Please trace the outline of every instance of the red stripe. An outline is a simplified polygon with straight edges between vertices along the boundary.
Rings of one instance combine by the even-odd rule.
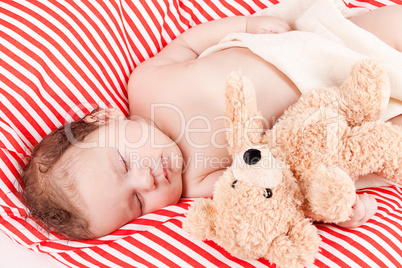
[[[181,256],[179,258],[188,264],[193,267],[198,267],[202,266],[202,263],[200,263],[191,257],[185,252],[174,246],[170,243],[170,239],[167,241],[163,239],[161,239],[153,233],[149,233],[148,238],[153,241],[167,250],[171,253],[177,256]],[[176,233],[169,229],[164,226],[162,226],[159,230],[163,232],[170,237],[179,241],[180,237],[177,236]]]
[[[0,197],[3,201],[5,205],[9,206],[11,208],[16,208],[18,209],[20,214],[23,215],[25,214],[23,210],[16,205],[9,197],[9,195],[13,195],[14,197],[17,190],[14,185],[14,182],[10,180],[12,178],[7,178],[2,168],[1,170],[0,168],[1,182],[7,187],[9,191],[7,192],[0,191]],[[18,176],[18,174],[15,174],[16,172],[14,167],[9,161],[5,160],[4,162],[9,170],[12,172],[14,176]],[[8,208],[4,206],[4,209]]]
[[[177,37],[172,28],[166,22],[163,22],[162,26],[161,24],[161,31],[160,36],[162,43],[162,47],[166,46],[168,43],[166,39],[162,37],[162,31],[166,31],[166,32],[171,40],[175,39]],[[158,12],[162,18],[165,18],[166,16],[165,12],[162,6],[161,7],[162,2],[158,1],[152,1],[152,5],[158,10]],[[178,29],[177,29],[179,32],[183,32],[185,30],[181,27]],[[145,2],[144,5],[146,5]],[[176,19],[175,17],[174,20]]]
[[[24,17],[19,16],[11,14],[7,11],[6,12],[7,15],[12,16],[26,26],[31,29],[39,35],[44,39],[51,43],[65,58],[78,73],[83,73],[83,70],[79,66],[74,59],[72,59],[66,51],[46,32],[30,21]],[[62,73],[66,74],[69,78],[72,84],[79,86],[81,84],[73,77],[72,77],[69,71],[51,52],[45,45],[41,43],[34,39],[18,28],[14,27],[15,31],[16,32],[42,51],[51,59],[56,66],[58,66]],[[41,21],[47,25],[49,30],[56,32],[60,36],[64,37],[65,40],[68,40],[66,36],[56,27],[48,22],[42,17],[37,14],[32,14],[37,20]],[[40,56],[34,55],[37,57],[37,61],[42,63],[42,65],[49,76],[56,80],[56,84],[61,86],[62,83],[53,72],[49,68],[46,63],[42,62]],[[94,103],[94,100],[86,92],[82,87],[80,92],[89,102]],[[30,10],[16,2],[11,2],[19,9],[29,14]],[[63,88],[63,92],[64,92],[73,100],[75,99],[74,103],[79,103],[73,94],[69,92],[68,88]],[[80,58],[87,62],[79,51],[75,48],[74,52],[76,52]],[[84,80],[90,85],[94,86],[90,80],[84,76]],[[39,4],[41,2],[36,2]]]
[[[373,0],[363,0],[365,1],[360,0],[356,0],[357,2],[361,2],[366,4],[366,5],[363,6],[367,6],[368,3],[369,5],[370,4],[377,7],[381,7],[386,6],[386,5],[380,2]]]
[[[142,15],[138,18],[147,31],[153,43],[157,50],[158,51],[162,50],[161,42],[159,42],[163,39],[162,43],[163,41],[166,45],[166,39],[165,41],[161,33],[162,29],[162,25],[159,22],[149,6],[146,1],[144,1],[142,6],[146,11],[146,12],[151,19],[152,23],[153,26],[159,31],[159,35],[157,36],[156,37],[150,27],[151,22],[150,24]],[[158,5],[158,2],[155,3],[151,2],[151,4],[156,5]],[[153,56],[153,52],[148,56]],[[128,2],[129,4],[133,4],[132,2]],[[149,43],[151,41],[149,41],[145,43]]]
[[[171,5],[171,1],[167,0],[163,0],[165,4],[168,8],[166,13],[169,18],[174,24],[175,27],[180,33],[184,31],[184,30],[180,24],[179,21],[180,18],[178,18],[173,14],[172,9],[170,6]],[[181,17],[179,10],[179,6],[177,5],[177,1],[173,1],[173,6],[179,15],[179,17]],[[173,39],[177,36],[169,36]]]
[[[367,256],[371,260],[377,264],[381,267],[385,267],[383,263],[374,255],[364,247],[364,245],[357,244],[357,242],[350,237],[342,233],[337,232],[325,226],[321,226],[320,230],[322,230],[329,234],[330,234],[349,244],[350,245]],[[370,266],[352,252],[344,248],[339,244],[336,248],[343,254],[354,261],[359,265],[363,267],[368,267]],[[376,244],[374,240],[362,233],[351,230],[343,229],[346,233],[353,233],[362,238],[366,241],[373,245]],[[331,244],[333,243],[338,244],[331,240]]]
[[[109,252],[99,247],[90,247],[89,249],[93,251],[99,255],[113,263],[120,266],[121,267],[130,267],[129,263],[126,262],[117,258],[118,257],[114,256]]]
[[[25,245],[32,245],[33,242],[26,236],[17,228],[15,226],[5,219],[0,214],[0,224],[5,227],[8,231],[12,233],[14,237],[18,237],[22,242],[19,242],[20,244]],[[41,239],[44,239],[43,235],[37,238]],[[10,212],[6,211],[7,214],[11,214]]]
[[[257,8],[264,9],[268,7],[268,5],[265,5],[267,4],[261,2],[261,1],[254,0],[253,2],[259,7]],[[253,10],[255,11],[251,13],[254,13],[258,10]],[[272,2],[272,1],[273,0],[269,1]]]
[[[117,243],[112,243],[108,245],[126,256],[140,263],[149,268],[155,267],[156,268],[157,268],[157,266],[149,262],[145,259],[138,255],[121,245]]]
[[[135,24],[133,20],[132,23],[132,29],[135,34],[135,36],[140,42],[143,46],[147,53],[147,58],[151,57],[154,54],[148,43],[152,40],[153,42],[157,42],[154,36],[153,35],[151,30],[149,26],[146,22],[146,20],[141,14],[137,8],[135,3],[130,1],[128,4],[135,16],[141,23],[141,24],[145,29],[148,35],[145,38],[141,33],[141,32],[137,26]],[[134,43],[132,42],[130,46],[135,47]],[[149,37],[151,40],[147,40]],[[139,50],[138,53],[140,53]]]
[[[10,72],[19,80],[25,84],[25,86],[35,92],[36,97],[41,100],[47,109],[54,115],[58,114],[55,108],[49,102],[40,91],[34,82],[24,75],[29,72],[35,77],[41,77],[40,72],[31,65],[26,62],[21,56],[19,56],[12,51],[3,46],[2,51],[4,53],[9,57],[13,59],[15,63],[15,67],[22,67],[26,70],[19,70],[10,65],[6,62],[2,63],[4,67]],[[6,77],[0,74],[1,79],[10,89],[14,91],[16,95],[20,95],[25,101],[31,105],[38,106],[37,100],[34,100],[31,95],[26,92],[20,88],[10,80]],[[43,110],[43,108],[38,109],[35,107],[34,109],[37,114],[50,129],[55,129],[56,127],[54,124]],[[6,98],[13,104],[17,104],[17,101],[12,101],[16,99],[9,94],[10,98]],[[42,136],[46,135],[42,129],[42,127],[35,127]],[[22,107],[22,109],[18,109],[20,112],[25,111],[29,107]],[[35,124],[37,120],[28,120],[31,124]],[[60,123],[63,122],[62,118],[58,118]],[[25,114],[30,117],[30,112]],[[4,90],[2,90],[3,94],[5,94]],[[18,120],[13,122],[19,122]],[[59,100],[64,103],[61,99]]]
[[[238,4],[243,7],[243,8],[247,10],[247,12],[251,14],[255,12],[255,11],[247,2],[240,0],[236,0],[237,4]],[[244,15],[246,14],[241,14]]]
[[[133,245],[144,252],[150,255],[159,261],[165,264],[169,267],[179,267],[177,264],[173,263],[174,262],[170,260],[164,256],[159,252],[149,246],[138,240],[133,237],[129,236],[131,237],[127,237],[126,241]],[[145,232],[143,233],[144,237],[145,237],[149,236],[149,232]]]
[[[42,110],[40,109],[34,109],[37,107],[28,107],[24,106],[20,103],[13,96],[6,92],[4,92],[3,95],[9,101],[13,104],[13,108],[21,113],[24,119],[26,119],[31,125],[31,127],[35,129],[42,138],[47,135],[42,126],[41,127],[33,116],[32,118],[32,113],[27,110],[27,108],[33,111]],[[8,116],[8,120],[14,123],[18,130],[23,134],[25,138],[29,140],[32,145],[35,145],[37,142],[36,138],[32,135],[31,131],[27,129],[23,123],[19,119],[19,115],[14,113],[6,107],[2,107]],[[51,120],[45,121],[51,123]],[[30,99],[32,104],[34,102]]]
[[[113,74],[109,74],[108,72],[92,51],[81,37],[81,35],[74,30],[74,26],[69,23],[63,18],[45,5],[40,5],[43,10],[54,17],[68,29],[70,29],[70,31],[96,63],[96,67],[100,68],[106,79],[113,88],[114,86],[111,76],[118,78],[121,76],[116,69],[115,63],[111,63],[108,56],[100,46],[106,45],[107,51],[111,54],[124,76],[124,80],[128,81],[127,66],[125,69],[122,65],[119,58],[116,54],[116,50],[104,33],[107,32],[112,36],[114,42],[112,43],[118,46],[118,51],[122,51],[121,44],[117,41],[113,31],[110,27],[108,22],[105,21],[99,12],[97,8],[92,7],[91,10],[96,17],[102,22],[101,26],[107,29],[100,29],[98,24],[90,18],[88,14],[78,6],[76,1],[72,1],[71,4],[77,12],[79,12],[94,29],[103,42],[99,44],[97,51],[106,62]],[[96,79],[102,86],[102,88],[106,89],[110,87],[104,83],[103,79],[98,72],[81,52],[82,51],[71,42],[67,44],[74,52],[74,53],[89,70]],[[84,31],[86,36],[90,39],[91,43],[97,45],[98,43],[93,35],[75,15],[65,8],[60,3],[56,2],[54,4],[58,5],[61,10],[70,18]],[[97,87],[92,81],[92,79],[85,75],[85,71],[72,59],[69,56],[63,48],[58,45],[58,50],[62,53],[69,62],[94,91]],[[53,31],[64,40],[69,40],[67,36],[57,27],[48,22],[44,22]],[[117,79],[120,88],[124,88],[125,85],[121,79]],[[101,91],[97,91],[97,95],[101,97],[102,100],[106,98]],[[116,104],[118,101],[114,95],[115,94],[108,94]]]
[[[8,148],[10,145],[6,145],[5,143],[4,144],[1,138],[0,143],[0,148],[5,149],[6,147],[9,152],[14,152],[26,157],[28,156],[27,147],[20,138],[14,131],[11,126],[10,126],[0,118],[0,122],[1,122],[9,128],[9,129],[6,130],[3,126],[0,126],[0,130],[5,137],[5,138],[4,142],[10,143],[11,144],[12,148]],[[1,111],[5,111],[6,109],[4,105],[0,104],[0,107]],[[14,138],[13,134],[18,137]],[[1,80],[1,75],[0,78]],[[11,131],[12,133],[9,132]]]
[[[87,28],[76,15],[66,8],[59,2],[55,2],[54,4],[59,7],[61,11],[65,12],[63,15],[73,20],[79,27],[79,28],[85,32],[85,36],[88,37],[92,44],[106,45],[106,49],[98,47],[97,51],[106,62],[113,74],[112,76],[117,78],[121,76],[117,72],[116,67],[120,68],[120,73],[124,75],[125,82],[128,78],[127,70],[130,65],[127,58],[123,52],[124,51],[114,31],[110,26],[110,22],[106,21],[98,9],[91,5],[90,1],[85,3],[95,16],[95,17],[101,21],[100,25],[96,22],[92,20],[90,16],[83,10],[79,6],[76,1],[72,1],[70,4],[78,13],[84,17],[86,22],[90,24],[96,32],[98,36],[102,39],[103,43],[99,43],[95,38],[95,37]],[[85,41],[81,37],[79,33],[75,31],[71,24],[50,9],[45,10],[50,14],[51,14],[69,30],[71,27],[71,32],[74,36],[84,48],[87,53],[91,55],[91,58],[95,61],[110,84],[113,85],[110,75],[103,65],[94,54]],[[108,9],[102,1],[98,2],[105,9],[101,9],[109,14],[108,18],[115,22],[115,26],[120,36],[124,36],[120,30],[119,26]],[[125,61],[125,67],[122,63],[116,53],[116,49],[112,45],[112,43],[118,47],[118,51]],[[116,63],[112,63],[109,59],[110,55],[106,55],[105,50],[110,53],[115,60]],[[112,40],[111,40],[103,33],[108,33],[112,36]],[[124,87],[124,85],[120,79],[118,80],[120,87]],[[76,54],[80,54],[80,50],[75,47]],[[92,73],[96,76],[97,71],[93,69]],[[82,60],[84,61],[86,57],[82,56]],[[99,81],[102,78],[97,77]],[[86,65],[90,65],[89,61]],[[114,65],[117,63],[118,66]]]
[[[74,266],[84,268],[88,267],[90,266],[86,266],[76,260],[71,256],[69,255],[72,253],[68,252],[63,252],[59,253],[56,253],[67,262]],[[98,263],[101,265],[98,267],[102,267],[103,265],[92,258],[91,257],[92,261],[88,261],[92,264],[93,263]],[[84,254],[86,253],[84,253],[77,251],[77,255]],[[90,257],[86,254],[86,256]],[[79,253],[81,254],[78,254]]]
[[[226,1],[222,1],[221,4],[227,8],[231,13],[237,16],[241,15],[245,15],[244,14],[234,7],[227,2]]]
[[[190,240],[173,231],[169,231],[166,226],[161,226],[160,230],[165,230],[165,233],[172,237],[178,241],[185,246],[196,252],[206,259],[217,265],[219,267],[231,267],[226,264],[218,259],[209,252],[195,244]],[[216,245],[214,242],[210,241],[205,241],[203,242],[207,244],[213,248],[214,248],[219,252],[225,251],[224,249]],[[182,228],[182,222],[176,219],[172,219],[170,222],[173,224],[175,224],[178,228]]]
[[[68,88],[49,67],[42,59],[42,58],[34,53],[28,49],[26,52],[30,54],[32,59],[36,61],[43,67],[46,74],[53,80],[55,84],[59,86],[61,91],[65,93],[69,98],[73,102],[77,104],[80,103],[74,94],[70,92]],[[15,27],[11,24],[5,21],[3,25],[9,28],[15,28],[12,30],[30,42],[32,46],[36,47],[43,51],[47,55],[51,55],[50,51],[41,43],[37,40],[32,38],[19,28]],[[42,34],[43,38],[48,40],[50,38],[46,38],[46,33],[45,33],[23,17],[18,17],[17,19],[27,25],[31,28],[35,29],[38,34]],[[60,68],[62,73],[69,74],[69,70],[65,68],[61,62],[60,62],[55,58],[53,58],[54,64]],[[81,89],[80,93],[81,92],[88,101],[92,103],[94,102],[86,92],[85,90]],[[78,81],[70,75],[69,79],[73,80],[72,84],[80,86],[79,85]],[[61,101],[60,97],[56,94],[52,95],[52,96],[57,102]],[[11,15],[6,12],[2,14]]]
[[[192,22],[196,25],[200,24],[203,22],[199,20],[192,9],[187,6],[184,5],[184,4],[180,7],[182,7],[183,11],[187,13],[191,17],[191,21],[189,23],[189,27]],[[208,14],[204,14],[202,15],[208,16]]]
[[[383,230],[379,231],[381,230],[375,229],[379,227],[380,227],[388,232],[392,237],[396,238],[399,242],[402,240],[402,236],[397,234],[393,229],[398,228],[397,224],[392,229],[392,227],[383,223],[375,221],[376,222],[372,221],[372,223],[375,223],[375,228],[367,226],[366,228],[370,230],[370,232],[377,235],[381,240],[385,242],[387,246],[391,247],[395,252],[399,253],[399,256],[402,256],[402,249],[397,245],[383,233],[382,234]],[[398,262],[392,254],[386,249],[382,246],[380,247],[382,248],[376,248],[385,256],[395,264],[399,263]]]
[[[214,18],[218,17],[222,18],[227,17],[229,16],[222,11],[221,11],[219,7],[217,7],[212,1],[208,2],[206,1],[205,0],[204,5],[208,5],[215,13],[216,14],[207,13],[203,6],[202,6],[197,3],[195,3],[195,6],[201,14],[202,14],[206,17],[208,21],[214,20]],[[223,5],[221,6],[232,7],[228,4],[224,4],[227,2],[225,1],[220,1],[219,3]],[[207,14],[208,14],[208,16],[204,15]],[[231,9],[229,8],[228,8],[229,10]]]
[[[327,257],[327,258],[335,263],[340,267],[350,267],[351,265],[350,263],[348,264],[343,261],[338,257],[333,256],[332,253],[321,247],[320,250],[320,255]],[[321,267],[328,267],[328,265],[324,263],[317,259],[316,259],[314,263],[316,266]],[[331,244],[332,241],[329,240],[323,237],[321,237],[323,242],[327,244]]]

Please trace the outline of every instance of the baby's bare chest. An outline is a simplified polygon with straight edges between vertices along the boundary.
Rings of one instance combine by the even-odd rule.
[[[175,69],[169,70],[162,74],[160,87],[150,89],[136,96],[141,101],[133,104],[130,99],[130,107],[137,107],[131,111],[136,114],[150,118],[167,134],[178,144],[183,153],[186,166],[184,178],[202,177],[203,174],[208,174],[216,170],[226,168],[231,161],[226,150],[225,105],[225,98],[224,91],[227,78],[231,71],[239,71],[250,79],[255,86],[258,106],[270,126],[283,112],[287,107],[298,99],[299,93],[293,83],[275,67],[256,56],[246,49],[238,48],[214,53],[204,58],[182,64]]]

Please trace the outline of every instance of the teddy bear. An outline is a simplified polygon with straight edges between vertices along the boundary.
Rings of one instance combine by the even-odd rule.
[[[265,129],[264,119],[257,109],[255,91],[252,82],[238,72],[230,74],[226,87],[226,105],[228,150],[232,158],[232,163],[214,185],[213,198],[197,199],[189,209],[182,226],[194,238],[202,240],[212,240],[236,257],[257,259],[264,258],[281,267],[302,267],[313,263],[319,248],[320,238],[313,222],[337,223],[347,220],[352,214],[352,207],[356,199],[354,180],[363,175],[375,172],[396,183],[402,183],[402,128],[378,119],[387,102],[386,89],[389,81],[382,65],[375,60],[367,59],[357,63],[353,68],[349,77],[339,86],[315,89],[303,96],[287,110],[271,129]]]

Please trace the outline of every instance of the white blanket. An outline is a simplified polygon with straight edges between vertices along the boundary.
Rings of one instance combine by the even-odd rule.
[[[347,18],[362,10],[346,8],[341,0],[283,0],[281,3],[263,10],[254,15],[267,15],[280,17],[285,19],[297,30],[281,34],[260,34],[234,33],[227,36],[218,44],[206,50],[199,57],[230,47],[246,47],[267,61],[274,65],[291,79],[303,95],[314,88],[338,85],[344,81],[349,74],[352,66],[357,62],[365,58],[377,58],[383,62],[390,80],[390,86],[383,95],[390,97],[383,107],[387,107],[382,114],[382,119],[386,120],[402,113],[402,53],[392,48],[370,33],[360,28],[351,22]]]

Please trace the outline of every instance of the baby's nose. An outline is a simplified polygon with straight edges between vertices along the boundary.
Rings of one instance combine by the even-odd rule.
[[[134,186],[137,191],[151,191],[155,189],[156,188],[155,179],[153,175],[152,170],[149,168],[141,168],[130,174],[130,177],[132,185]]]

